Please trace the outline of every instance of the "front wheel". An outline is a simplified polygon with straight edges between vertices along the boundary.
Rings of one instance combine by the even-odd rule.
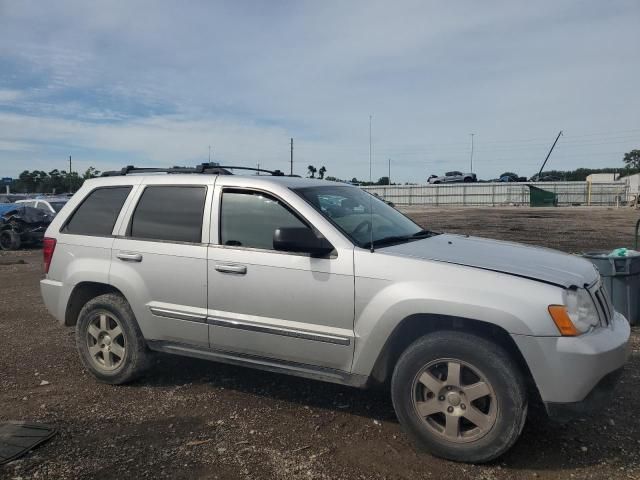
[[[18,250],[21,245],[20,235],[16,232],[10,229],[7,229],[0,232],[0,248],[3,250]]]
[[[394,370],[391,387],[393,405],[402,427],[418,447],[440,457],[456,461],[479,463],[491,461],[504,453],[517,441],[526,420],[527,406],[526,391],[521,373],[510,356],[498,345],[483,338],[471,334],[443,331],[424,336],[412,344],[401,356]]]

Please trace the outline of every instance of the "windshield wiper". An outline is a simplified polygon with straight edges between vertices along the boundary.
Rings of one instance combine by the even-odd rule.
[[[411,235],[411,238],[425,238],[433,236],[440,234],[439,233],[428,230],[423,229]]]
[[[401,235],[389,236],[378,239],[373,241],[373,245],[374,247],[393,244],[394,243],[399,243],[426,238],[437,235],[437,233],[427,230],[421,230],[411,235]],[[366,248],[371,248],[371,242],[367,242],[361,247]]]

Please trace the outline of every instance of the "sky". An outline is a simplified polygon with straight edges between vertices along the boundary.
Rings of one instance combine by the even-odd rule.
[[[563,131],[547,169],[622,167],[623,154],[640,145],[640,1],[545,1],[320,1],[67,1],[43,2],[0,0],[0,176],[16,177],[22,170],[68,169],[68,156],[72,156],[74,170],[83,171],[92,165],[100,170],[118,169],[125,165],[148,166],[195,165],[209,159],[225,164],[289,170],[290,138],[294,138],[294,173],[306,175],[308,165],[324,166],[331,177],[370,179],[369,125],[371,115],[372,179],[387,175],[390,159],[392,182],[424,182],[428,175],[453,170],[470,171],[473,134],[473,170],[482,178],[494,178],[506,170],[526,177],[536,173],[557,133]]]

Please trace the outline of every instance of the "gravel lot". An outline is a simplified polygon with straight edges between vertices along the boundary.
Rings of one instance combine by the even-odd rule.
[[[41,270],[39,250],[0,254],[0,420],[23,420],[52,424],[60,430],[57,436],[25,457],[0,468],[0,478],[145,478],[278,479],[342,478],[349,479],[407,478],[461,479],[579,478],[640,479],[640,329],[634,328],[632,358],[608,408],[593,418],[584,418],[567,425],[552,424],[539,416],[529,420],[519,442],[506,456],[490,465],[476,466],[452,463],[414,452],[399,427],[386,391],[366,391],[190,359],[158,355],[146,378],[127,386],[116,387],[99,384],[82,370],[74,347],[73,330],[60,328],[41,303],[38,286]],[[632,230],[639,213],[625,209],[562,209],[494,208],[429,210],[412,208],[406,212],[430,229],[480,235],[549,246],[571,252],[632,245]]]

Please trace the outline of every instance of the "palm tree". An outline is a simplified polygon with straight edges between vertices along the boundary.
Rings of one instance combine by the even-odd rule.
[[[318,172],[319,176],[320,179],[324,179],[324,176],[326,172],[326,167],[324,166],[322,166],[319,170]]]
[[[308,168],[309,178],[315,178],[315,174],[317,171],[317,170],[313,165],[309,165]]]

